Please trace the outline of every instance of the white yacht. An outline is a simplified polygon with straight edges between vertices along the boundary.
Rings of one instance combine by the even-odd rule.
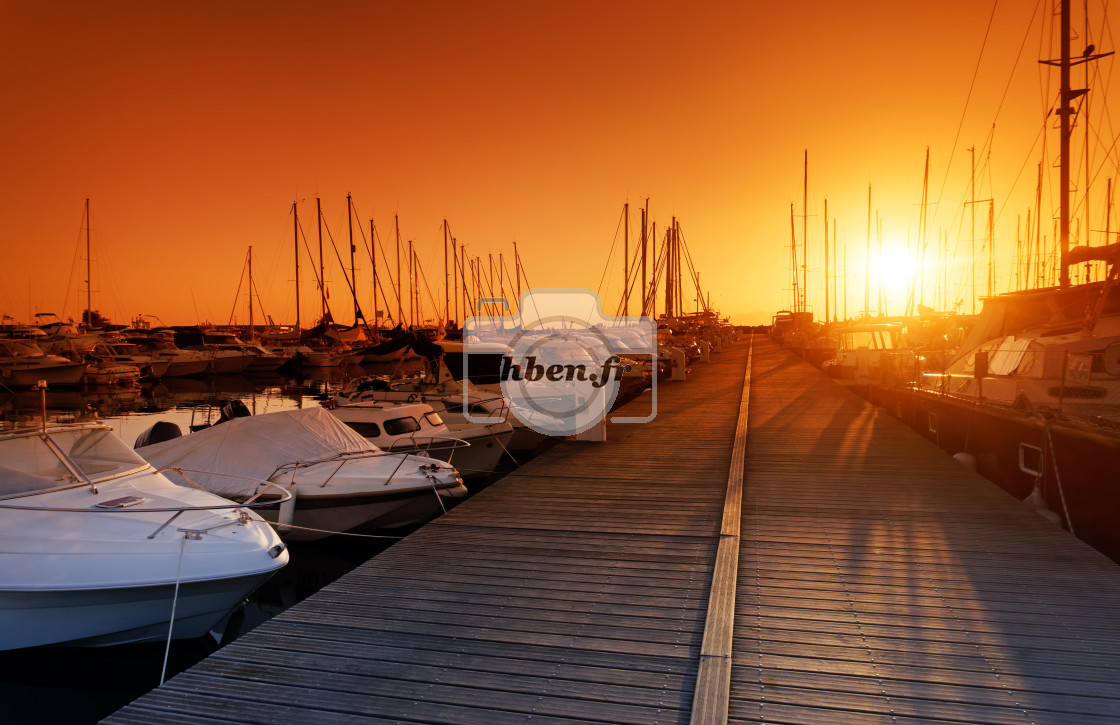
[[[398,528],[420,524],[445,510],[451,500],[467,496],[459,473],[449,464],[429,457],[383,451],[320,407],[235,418],[194,433],[137,448],[137,452],[156,466],[212,471],[226,476],[195,476],[193,481],[216,494],[238,501],[254,495],[257,488],[230,475],[275,482],[292,494],[292,500],[261,511],[265,518],[276,522],[285,539],[313,540],[357,528]]]
[[[106,425],[92,423],[0,432],[0,650],[52,644],[101,645],[167,639],[170,625],[172,638],[200,637],[216,626],[256,588],[289,561],[287,551],[269,525],[252,511],[203,490],[175,485],[122,443]]]
[[[327,406],[334,416],[379,447],[394,452],[424,452],[435,458],[449,462],[456,467],[465,478],[484,478],[495,471],[514,434],[513,426],[504,421],[489,424],[473,423],[446,423],[430,404],[419,402],[366,401],[342,406]]]
[[[88,363],[75,361],[57,355],[45,354],[32,340],[0,338],[0,383],[12,387],[26,387],[33,386],[42,381],[51,386],[77,385],[88,368]]]

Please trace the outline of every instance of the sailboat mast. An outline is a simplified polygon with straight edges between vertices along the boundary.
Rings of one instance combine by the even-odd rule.
[[[404,321],[402,296],[403,290],[403,280],[401,276],[401,249],[399,227],[399,215],[395,214],[394,219],[396,270],[396,297],[398,309],[397,321],[399,325]]]
[[[829,319],[830,304],[829,295],[829,256],[828,233],[828,220],[827,197],[824,201],[824,278],[825,310],[824,322],[828,323]]]
[[[462,313],[463,323],[465,324],[467,318],[472,316],[472,310],[469,304],[469,291],[467,272],[470,268],[470,263],[465,244],[459,244],[459,258],[458,267],[461,273],[462,279]]]
[[[449,319],[451,314],[450,305],[449,271],[448,248],[449,234],[447,220],[443,219],[444,239],[444,276],[445,298],[445,307],[444,318],[445,322]]]
[[[410,326],[415,326],[416,322],[415,317],[415,300],[413,290],[415,288],[414,271],[414,262],[413,239],[408,240],[409,272],[408,278],[410,285],[410,291],[409,295],[410,303],[410,311],[409,318]]]
[[[372,281],[373,287],[373,308],[375,319],[375,325],[379,335],[381,327],[380,312],[378,308],[378,283],[376,261],[376,254],[377,242],[375,236],[375,230],[374,221],[371,217],[370,222],[371,267]]]
[[[679,219],[674,217],[673,221],[672,232],[673,269],[674,273],[674,306],[673,317],[679,317],[683,312],[683,289],[680,250],[680,230]]]
[[[807,201],[807,148],[804,152],[803,193],[803,223],[802,246],[802,303],[801,307],[802,311],[807,311]]]
[[[298,213],[297,202],[293,202],[292,208],[293,218],[294,249],[295,271],[295,298],[296,320],[296,330],[297,334],[301,330],[300,307],[299,253],[299,236]]]
[[[323,258],[321,199],[317,197],[316,202],[318,222],[319,269],[319,283],[321,295],[321,320],[325,319],[327,306],[326,301],[325,272],[325,268]]]
[[[1067,262],[1069,250],[1070,204],[1070,118],[1072,111],[1070,104],[1072,97],[1070,86],[1071,53],[1070,46],[1071,26],[1070,22],[1071,6],[1070,0],[1061,0],[1060,8],[1061,16],[1060,42],[1061,46],[1060,71],[1060,97],[1058,113],[1060,121],[1060,177],[1059,182],[1060,206],[1059,239],[1060,258],[1059,265],[1059,284],[1063,289],[1070,285],[1069,272]]]
[[[648,236],[647,232],[648,218],[648,196],[642,211],[641,252],[642,256],[641,259],[642,297],[641,295],[642,304],[641,315],[646,315],[647,276]]]
[[[249,329],[249,340],[252,341],[255,337],[253,313],[253,287],[252,264],[252,247],[250,244],[248,252],[248,285]]]
[[[791,247],[793,282],[793,312],[800,312],[800,306],[799,279],[797,260],[797,251],[794,214],[794,205],[791,201],[790,207],[791,219]]]
[[[869,316],[870,275],[871,241],[871,186],[869,183],[868,200],[867,229],[867,234],[865,260],[865,289],[864,312],[865,317]]]
[[[88,197],[85,202],[86,227],[87,277],[87,308],[86,315],[87,329],[92,329],[93,325],[92,290],[91,257],[91,235],[90,231],[91,225],[89,200]]]
[[[629,294],[629,205],[627,201],[624,205],[624,261],[623,316],[628,316]]]
[[[351,269],[351,279],[354,290],[354,324],[357,325],[358,321],[362,316],[358,302],[357,293],[357,283],[355,267],[355,247],[353,237],[353,213],[352,196],[349,192],[347,195],[348,219],[348,229]]]
[[[518,300],[520,300],[521,290],[521,266],[519,254],[516,240],[513,244],[515,259],[516,292]]]

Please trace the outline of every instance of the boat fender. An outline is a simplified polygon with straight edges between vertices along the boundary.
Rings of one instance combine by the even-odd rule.
[[[297,490],[293,487],[288,489],[291,496],[287,501],[281,503],[277,517],[278,525],[276,528],[279,533],[286,533],[291,530],[289,526],[293,523],[297,498]]]
[[[977,464],[976,457],[970,453],[962,451],[953,455],[954,459],[968,467],[971,470],[975,472],[977,469]]]
[[[1038,482],[1036,482],[1031,493],[1023,502],[1033,508],[1036,513],[1052,523],[1060,525],[1061,521],[1059,514],[1049,508],[1040,490]]]

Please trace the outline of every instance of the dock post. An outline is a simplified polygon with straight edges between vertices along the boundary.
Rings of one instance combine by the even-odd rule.
[[[686,358],[684,352],[678,348],[672,347],[668,347],[672,367],[671,380],[675,380],[683,381],[687,379],[686,362]]]

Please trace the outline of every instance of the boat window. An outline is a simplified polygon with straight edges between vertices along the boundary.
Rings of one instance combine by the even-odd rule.
[[[52,438],[77,466],[93,481],[111,477],[146,466],[146,461],[126,445],[108,429],[63,431],[51,434]]]
[[[0,497],[26,494],[86,484],[73,476],[69,470],[39,435],[8,439],[3,442],[3,465],[0,469]],[[147,463],[108,430],[80,430],[58,431],[50,433],[52,440],[90,480],[94,482],[146,467]]]
[[[379,427],[376,423],[368,422],[346,422],[346,425],[361,435],[367,438],[377,438],[381,436],[381,431]]]
[[[42,492],[59,488],[60,482],[59,478],[41,476],[33,473],[15,469],[0,465],[0,499],[12,496]]]
[[[387,435],[402,435],[420,430],[420,424],[415,418],[411,417],[402,417],[384,421],[384,428]]]
[[[76,485],[84,483],[76,481],[56,455],[39,436],[29,436],[10,439],[3,442],[3,455],[4,465],[0,472],[0,491],[4,496],[54,489],[67,484]]]
[[[442,426],[444,422],[438,413],[434,411],[424,414],[424,420],[433,426]]]

